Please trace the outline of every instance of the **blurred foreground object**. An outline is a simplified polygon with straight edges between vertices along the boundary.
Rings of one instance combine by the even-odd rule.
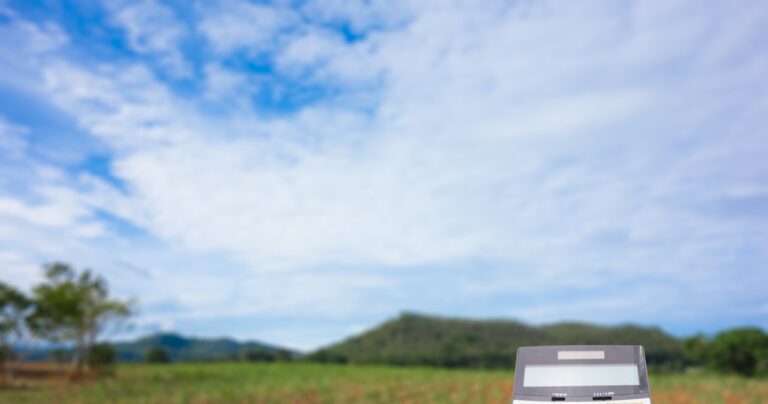
[[[513,404],[535,403],[546,401],[589,402],[610,400],[614,402],[640,404],[651,404],[651,399],[644,350],[642,346],[620,345],[579,345],[575,346],[558,346],[520,347],[517,352]]]

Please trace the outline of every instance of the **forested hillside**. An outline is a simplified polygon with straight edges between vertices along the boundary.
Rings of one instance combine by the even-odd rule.
[[[683,361],[683,343],[657,328],[648,328],[631,325],[606,327],[577,323],[559,323],[537,327],[510,320],[475,320],[435,317],[410,313],[405,313],[400,316],[358,336],[352,337],[340,343],[323,348],[310,355],[309,359],[322,362],[357,363],[376,363],[402,365],[422,365],[456,367],[514,368],[516,350],[519,346],[536,345],[621,344],[645,346],[648,361],[651,366],[677,366]]]

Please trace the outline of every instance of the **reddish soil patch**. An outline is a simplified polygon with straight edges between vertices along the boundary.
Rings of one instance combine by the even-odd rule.
[[[20,387],[25,387],[42,383],[55,384],[90,381],[100,375],[96,372],[84,372],[78,375],[74,374],[69,364],[62,364],[46,362],[36,362],[32,363],[18,363],[11,365],[13,370],[13,386]],[[5,365],[0,365],[0,385],[8,384],[5,379],[6,371]]]
[[[662,392],[652,394],[653,400],[655,402],[664,403],[681,404],[685,404],[698,403],[699,401],[696,396],[686,389],[679,388],[674,390],[669,390]]]

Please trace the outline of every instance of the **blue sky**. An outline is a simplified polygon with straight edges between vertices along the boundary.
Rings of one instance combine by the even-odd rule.
[[[132,335],[168,329],[196,335],[256,338],[306,349],[324,345],[407,310],[445,315],[514,318],[538,324],[565,319],[611,324],[628,322],[658,325],[679,335],[740,325],[768,326],[768,112],[768,4],[759,1],[702,5],[695,1],[414,1],[311,0],[266,2],[54,1],[0,1],[0,278],[26,288],[40,279],[40,263],[58,259],[97,269],[110,279],[114,293],[140,301]]]

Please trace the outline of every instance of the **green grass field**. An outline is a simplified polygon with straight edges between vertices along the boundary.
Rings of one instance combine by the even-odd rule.
[[[511,372],[336,365],[219,363],[214,364],[138,365],[124,365],[119,367],[117,376],[84,383],[67,385],[43,383],[27,387],[0,390],[0,403],[101,403],[106,402],[129,403],[215,403],[224,402],[249,403],[509,403],[514,378]],[[651,386],[655,403],[768,403],[768,380],[710,375],[664,375],[652,377]]]

